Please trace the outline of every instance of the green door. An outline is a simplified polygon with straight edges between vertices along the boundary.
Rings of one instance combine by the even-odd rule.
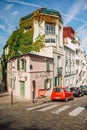
[[[25,95],[25,83],[26,82],[22,81],[20,83],[20,93],[21,97],[24,97]]]

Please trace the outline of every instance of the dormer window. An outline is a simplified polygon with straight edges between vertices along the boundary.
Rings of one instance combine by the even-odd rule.
[[[28,32],[31,28],[31,26],[29,27],[24,27],[24,33]]]

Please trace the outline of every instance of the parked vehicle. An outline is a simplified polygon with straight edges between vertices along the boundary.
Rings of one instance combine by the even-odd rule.
[[[83,89],[79,87],[73,87],[69,89],[74,93],[75,98],[76,97],[80,97],[84,95]]]
[[[84,95],[87,95],[87,86],[80,86],[81,89],[83,89]]]
[[[70,99],[74,99],[74,96],[73,91],[72,93],[68,87],[66,88],[60,87],[56,87],[54,88],[53,89],[53,90],[51,94],[51,100],[63,100],[68,101]]]

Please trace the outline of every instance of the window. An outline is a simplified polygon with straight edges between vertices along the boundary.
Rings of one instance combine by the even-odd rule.
[[[79,60],[76,60],[76,65],[79,65]]]
[[[25,70],[26,72],[26,60],[24,59],[21,60],[22,66],[22,70]]]
[[[9,80],[10,84],[9,82],[10,88],[15,89],[15,77],[14,79],[10,78]]]
[[[56,43],[56,39],[55,30],[55,24],[49,23],[45,23],[45,43]]]
[[[45,34],[50,34],[55,35],[55,24],[46,23],[45,26]]]
[[[32,30],[31,26],[27,27],[24,27],[24,33],[28,32],[31,28]]]
[[[61,88],[55,88],[54,87],[53,92],[63,92],[65,91]]]
[[[62,60],[60,56],[58,56],[57,59],[57,67],[61,67],[62,65]]]
[[[49,38],[47,39],[45,39],[45,43],[55,43],[55,39]]]
[[[9,65],[9,69],[12,69],[12,62],[10,62]]]
[[[58,29],[58,42],[60,46],[61,40],[61,26],[59,26]]]
[[[24,59],[19,59],[21,60],[17,59],[17,68],[18,72],[20,69],[26,71],[26,60]]]
[[[51,87],[51,79],[45,79],[44,82],[44,89],[50,89]]]
[[[21,66],[22,70],[26,71],[26,60],[25,59],[21,59]]]
[[[76,55],[78,55],[78,50],[76,50]]]

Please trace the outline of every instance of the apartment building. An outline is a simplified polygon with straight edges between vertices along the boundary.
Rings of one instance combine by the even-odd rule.
[[[76,77],[75,62],[75,48],[73,43],[72,43],[74,36],[74,30],[70,27],[64,27],[63,30],[64,46],[64,86],[70,87],[74,87],[76,84]]]
[[[69,72],[70,73],[72,74],[69,75],[69,80],[70,79],[70,77],[72,77],[67,84],[68,85],[71,87],[74,86],[79,86],[77,87],[84,85],[85,85],[86,69],[85,53],[82,48],[80,41],[78,38],[77,34],[73,29],[72,27],[64,27],[64,47],[65,55],[64,53],[65,61],[65,77],[67,77]],[[68,58],[70,62],[69,64],[67,61],[67,57],[70,57]],[[66,85],[66,82],[68,82],[68,81],[67,81],[64,82]],[[65,48],[68,47],[68,50]],[[64,79],[66,80],[66,78]]]
[[[85,77],[86,79],[86,66],[85,53],[83,49],[82,48],[80,41],[77,36],[76,34],[75,38],[76,36],[76,44],[74,44],[75,50],[76,50],[75,59],[76,65],[75,63],[76,73],[76,86],[82,86],[86,84]]]

